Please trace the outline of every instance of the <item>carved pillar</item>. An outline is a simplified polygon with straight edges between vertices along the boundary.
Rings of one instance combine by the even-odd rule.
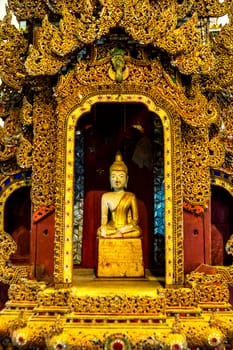
[[[35,96],[33,109],[34,131],[33,149],[32,182],[32,191],[31,196],[34,212],[43,206],[47,206],[55,203],[55,168],[56,146],[56,122],[53,99],[51,101],[51,95],[41,92]]]
[[[40,277],[43,278],[42,270],[44,269],[46,275],[51,275],[53,271],[54,252],[53,248],[54,244],[54,232],[55,230],[54,215],[51,216],[49,213],[54,210],[55,196],[55,184],[56,180],[55,171],[56,143],[56,122],[53,99],[51,101],[51,95],[41,92],[35,97],[33,109],[34,129],[33,157],[32,174],[32,185],[31,196],[33,208],[33,222],[31,236],[31,263],[34,267],[35,275],[39,270]],[[43,263],[42,257],[45,257],[45,249],[46,251],[46,258]]]

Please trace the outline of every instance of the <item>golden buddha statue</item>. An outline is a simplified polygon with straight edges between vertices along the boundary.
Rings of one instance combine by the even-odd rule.
[[[114,163],[110,166],[110,182],[113,191],[109,192],[103,194],[101,200],[101,225],[97,231],[98,241],[98,254],[97,277],[144,277],[144,268],[142,248],[142,237],[141,229],[138,225],[138,210],[136,197],[133,193],[125,191],[128,179],[128,171],[127,167],[123,161],[120,153],[117,153]]]
[[[114,163],[110,166],[110,179],[111,187],[113,190],[102,195],[101,204],[101,225],[97,232],[97,237],[108,238],[135,238],[141,236],[141,230],[138,224],[138,210],[136,197],[133,193],[125,191],[128,180],[128,169],[126,165],[122,160],[121,154],[117,152]]]

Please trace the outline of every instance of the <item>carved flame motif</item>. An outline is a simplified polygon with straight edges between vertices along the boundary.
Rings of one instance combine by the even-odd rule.
[[[0,21],[0,74],[1,78],[7,85],[16,90],[20,90],[25,82],[26,73],[23,60],[22,59],[26,54],[27,47],[28,45],[27,41],[23,36],[16,28],[15,26],[11,24],[11,16],[9,11],[2,21]]]

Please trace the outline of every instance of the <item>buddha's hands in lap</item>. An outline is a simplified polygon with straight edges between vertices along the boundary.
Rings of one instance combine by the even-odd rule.
[[[102,225],[100,228],[100,237],[107,238],[123,238],[125,233],[128,233],[134,230],[134,225],[130,224],[117,228],[111,228],[109,231],[109,229],[106,225]]]

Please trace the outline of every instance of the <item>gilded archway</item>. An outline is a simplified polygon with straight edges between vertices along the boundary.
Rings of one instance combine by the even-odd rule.
[[[131,68],[135,70],[149,80],[133,86],[129,83],[119,84],[112,81],[108,74],[111,62],[105,62],[101,68],[103,76],[93,85],[85,84],[88,80],[84,72],[77,82],[74,72],[61,79],[57,89],[58,110],[58,143],[57,176],[59,180],[56,201],[56,232],[55,247],[56,251],[55,258],[55,283],[72,283],[72,246],[73,224],[73,199],[74,177],[74,162],[75,128],[78,120],[82,114],[88,112],[96,102],[115,102],[130,103],[135,102],[145,104],[149,110],[159,115],[164,129],[165,184],[166,258],[166,284],[183,283],[182,220],[181,175],[181,135],[180,118],[177,110],[170,100],[163,97],[163,90],[156,87],[149,92],[149,85],[151,72],[146,65],[141,69],[131,63]],[[110,85],[106,86],[101,90],[101,83],[105,80],[109,80]]]
[[[165,231],[166,241],[166,284],[173,284],[177,282],[174,276],[181,282],[182,278],[182,228],[181,224],[182,208],[180,174],[180,154],[179,149],[180,141],[179,120],[178,116],[170,111],[166,111],[160,106],[162,101],[157,98],[152,99],[151,97],[141,94],[120,93],[122,94],[111,93],[107,94],[102,94],[89,97],[82,103],[76,106],[67,114],[62,126],[64,131],[64,139],[59,143],[61,156],[58,162],[59,168],[64,170],[60,173],[59,178],[64,181],[64,193],[60,193],[61,195],[57,204],[57,233],[61,236],[56,238],[56,242],[62,242],[61,246],[56,246],[60,253],[55,255],[63,258],[54,265],[61,268],[59,276],[64,278],[64,283],[71,283],[72,279],[72,247],[73,225],[73,205],[74,201],[73,197],[74,179],[74,162],[75,128],[78,120],[82,115],[90,110],[92,105],[98,102],[119,102],[119,100],[124,103],[131,102],[140,102],[145,104],[149,110],[156,113],[160,118],[163,125],[164,133],[165,181],[165,217],[166,227]],[[65,143],[66,147],[61,146]],[[61,215],[58,214],[61,209]]]
[[[72,251],[73,217],[74,162],[75,130],[78,119],[82,114],[90,111],[91,107],[98,102],[144,103],[149,110],[159,115],[164,128],[165,160],[165,206],[166,266],[166,285],[183,283],[183,241],[182,218],[182,194],[181,183],[182,179],[181,158],[182,149],[181,134],[181,121],[195,128],[206,126],[217,117],[214,106],[205,99],[198,91],[192,102],[186,97],[180,84],[166,73],[159,61],[155,59],[150,61],[145,58],[140,61],[124,55],[123,50],[104,51],[105,57],[101,59],[99,50],[93,49],[92,59],[88,61],[80,61],[71,71],[60,77],[55,93],[57,102],[58,130],[57,176],[56,213],[55,266],[54,279],[57,284],[72,284]],[[121,67],[115,66],[113,59],[120,58]],[[198,99],[198,103],[194,102]]]

